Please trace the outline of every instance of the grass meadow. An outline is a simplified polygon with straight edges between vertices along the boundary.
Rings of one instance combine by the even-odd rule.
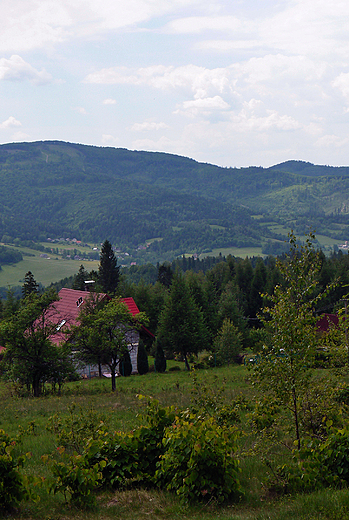
[[[131,489],[98,493],[96,508],[90,511],[81,511],[72,506],[65,504],[62,496],[48,494],[45,488],[39,489],[40,501],[36,503],[22,503],[21,507],[6,518],[49,520],[77,519],[105,520],[109,519],[140,520],[148,519],[157,520],[167,519],[196,520],[343,520],[349,518],[349,491],[328,489],[305,495],[287,496],[272,496],[267,490],[268,473],[260,455],[241,456],[241,483],[245,493],[237,503],[219,505],[214,503],[183,505],[175,495],[152,489]],[[13,387],[4,382],[0,383],[0,428],[10,435],[16,435],[19,431],[23,432],[21,452],[33,454],[24,465],[26,473],[50,479],[49,472],[41,457],[56,451],[57,447],[55,434],[47,429],[49,418],[58,413],[62,417],[68,416],[73,406],[75,411],[91,409],[103,417],[110,430],[130,431],[140,425],[144,404],[136,396],[140,394],[157,398],[161,405],[174,405],[179,409],[185,409],[193,404],[193,376],[185,371],[182,363],[169,361],[167,373],[161,374],[150,372],[145,375],[117,379],[117,392],[111,392],[111,382],[106,379],[83,380],[66,384],[61,396],[49,394],[40,398],[17,397]],[[253,401],[256,390],[250,382],[248,370],[243,365],[196,371],[198,383],[195,388],[205,385],[211,396],[218,395],[223,383],[225,384],[224,398],[228,402],[241,395]],[[246,436],[240,451],[248,453],[248,443],[253,442]]]
[[[29,248],[10,245],[9,247],[23,253],[23,260],[15,264],[5,265],[1,266],[0,275],[0,287],[22,286],[26,272],[31,271],[34,275],[36,281],[47,287],[53,282],[56,282],[66,277],[76,275],[82,262],[88,271],[94,269],[98,269],[99,261],[81,261],[61,258],[63,256],[54,254],[49,255],[50,259],[40,257],[41,251],[34,250]],[[60,248],[73,249],[74,245],[64,246],[59,245]],[[81,250],[91,251],[91,248],[81,248]],[[50,243],[44,243],[44,247],[49,247]]]

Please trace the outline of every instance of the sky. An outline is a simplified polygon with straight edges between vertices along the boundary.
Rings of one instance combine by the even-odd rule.
[[[0,24],[0,143],[46,140],[58,140],[92,145],[167,152],[222,166],[270,166],[291,159],[309,161],[316,164],[349,165],[349,3],[345,0],[121,0],[2,0]]]

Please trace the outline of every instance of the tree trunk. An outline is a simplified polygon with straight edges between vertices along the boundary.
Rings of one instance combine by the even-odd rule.
[[[116,392],[116,374],[115,376],[116,372],[115,369],[112,369],[111,372],[112,388],[113,393],[115,390]]]
[[[294,387],[292,391],[293,405],[293,411],[294,415],[296,432],[297,446],[298,450],[300,450],[301,446],[300,434],[299,430],[298,411],[298,402],[296,393]]]
[[[40,379],[39,380],[33,379],[32,385],[33,389],[33,393],[34,397],[39,397],[41,392]]]
[[[186,353],[184,356],[185,365],[187,370],[190,371],[190,367],[188,361]]]

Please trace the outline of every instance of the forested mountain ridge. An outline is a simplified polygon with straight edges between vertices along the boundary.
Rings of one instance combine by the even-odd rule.
[[[0,146],[0,238],[19,238],[23,240],[41,240],[69,236],[83,240],[101,241],[106,237],[121,247],[135,247],[153,239],[150,249],[162,256],[207,251],[216,247],[259,245],[279,237],[266,223],[292,225],[296,231],[303,231],[302,226],[311,224],[320,234],[325,232],[334,238],[345,239],[348,216],[349,168],[341,167],[317,166],[300,161],[290,161],[272,167],[224,168],[169,154],[90,146],[52,141],[28,143],[13,143]]]

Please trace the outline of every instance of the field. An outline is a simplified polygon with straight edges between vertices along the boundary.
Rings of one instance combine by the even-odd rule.
[[[157,398],[161,405],[174,405],[179,409],[184,409],[193,405],[194,390],[200,393],[205,386],[212,398],[219,394],[221,386],[225,380],[224,397],[227,403],[240,396],[253,400],[256,389],[250,383],[248,370],[243,366],[236,366],[196,371],[198,383],[194,384],[192,375],[183,370],[182,363],[171,361],[167,363],[171,370],[161,375],[151,372],[143,376],[135,376],[117,379],[117,392],[113,395],[109,380],[84,380],[67,384],[61,396],[49,395],[36,399],[16,396],[11,388],[4,383],[0,383],[0,397],[2,404],[0,411],[0,425],[8,434],[15,435],[19,430],[23,432],[23,452],[32,452],[32,457],[25,466],[27,473],[50,479],[47,467],[41,459],[42,455],[55,452],[58,446],[55,434],[47,429],[49,418],[56,414],[63,418],[69,416],[70,412],[79,414],[79,410],[89,410],[103,418],[110,429],[129,431],[141,424],[142,420],[140,416],[144,410],[144,405],[137,397],[137,393]],[[241,457],[241,483],[245,493],[238,502],[221,506],[214,503],[193,505],[183,505],[175,495],[152,489],[131,489],[98,493],[96,509],[89,511],[81,511],[64,503],[63,497],[59,495],[48,495],[44,489],[38,490],[41,500],[37,503],[24,503],[19,510],[13,513],[12,518],[45,520],[82,519],[100,520],[104,519],[143,520],[150,517],[154,520],[170,519],[195,520],[320,520],[324,519],[341,520],[349,518],[349,494],[347,490],[328,489],[305,495],[287,496],[273,496],[267,492],[267,470],[258,454]],[[247,450],[245,445],[241,447],[241,453]],[[172,370],[176,365],[177,371]]]
[[[99,262],[95,261],[63,259],[61,255],[51,254],[48,259],[40,257],[41,251],[34,250],[24,247],[18,247],[10,245],[11,248],[24,253],[23,260],[15,264],[9,265],[3,265],[0,274],[0,287],[21,286],[26,272],[31,271],[35,277],[36,281],[46,287],[53,283],[77,273],[82,262],[87,270],[98,269]],[[73,249],[74,245],[59,245],[59,249]],[[80,250],[92,251],[90,249],[79,247]],[[44,247],[49,247],[49,243],[44,243]]]

